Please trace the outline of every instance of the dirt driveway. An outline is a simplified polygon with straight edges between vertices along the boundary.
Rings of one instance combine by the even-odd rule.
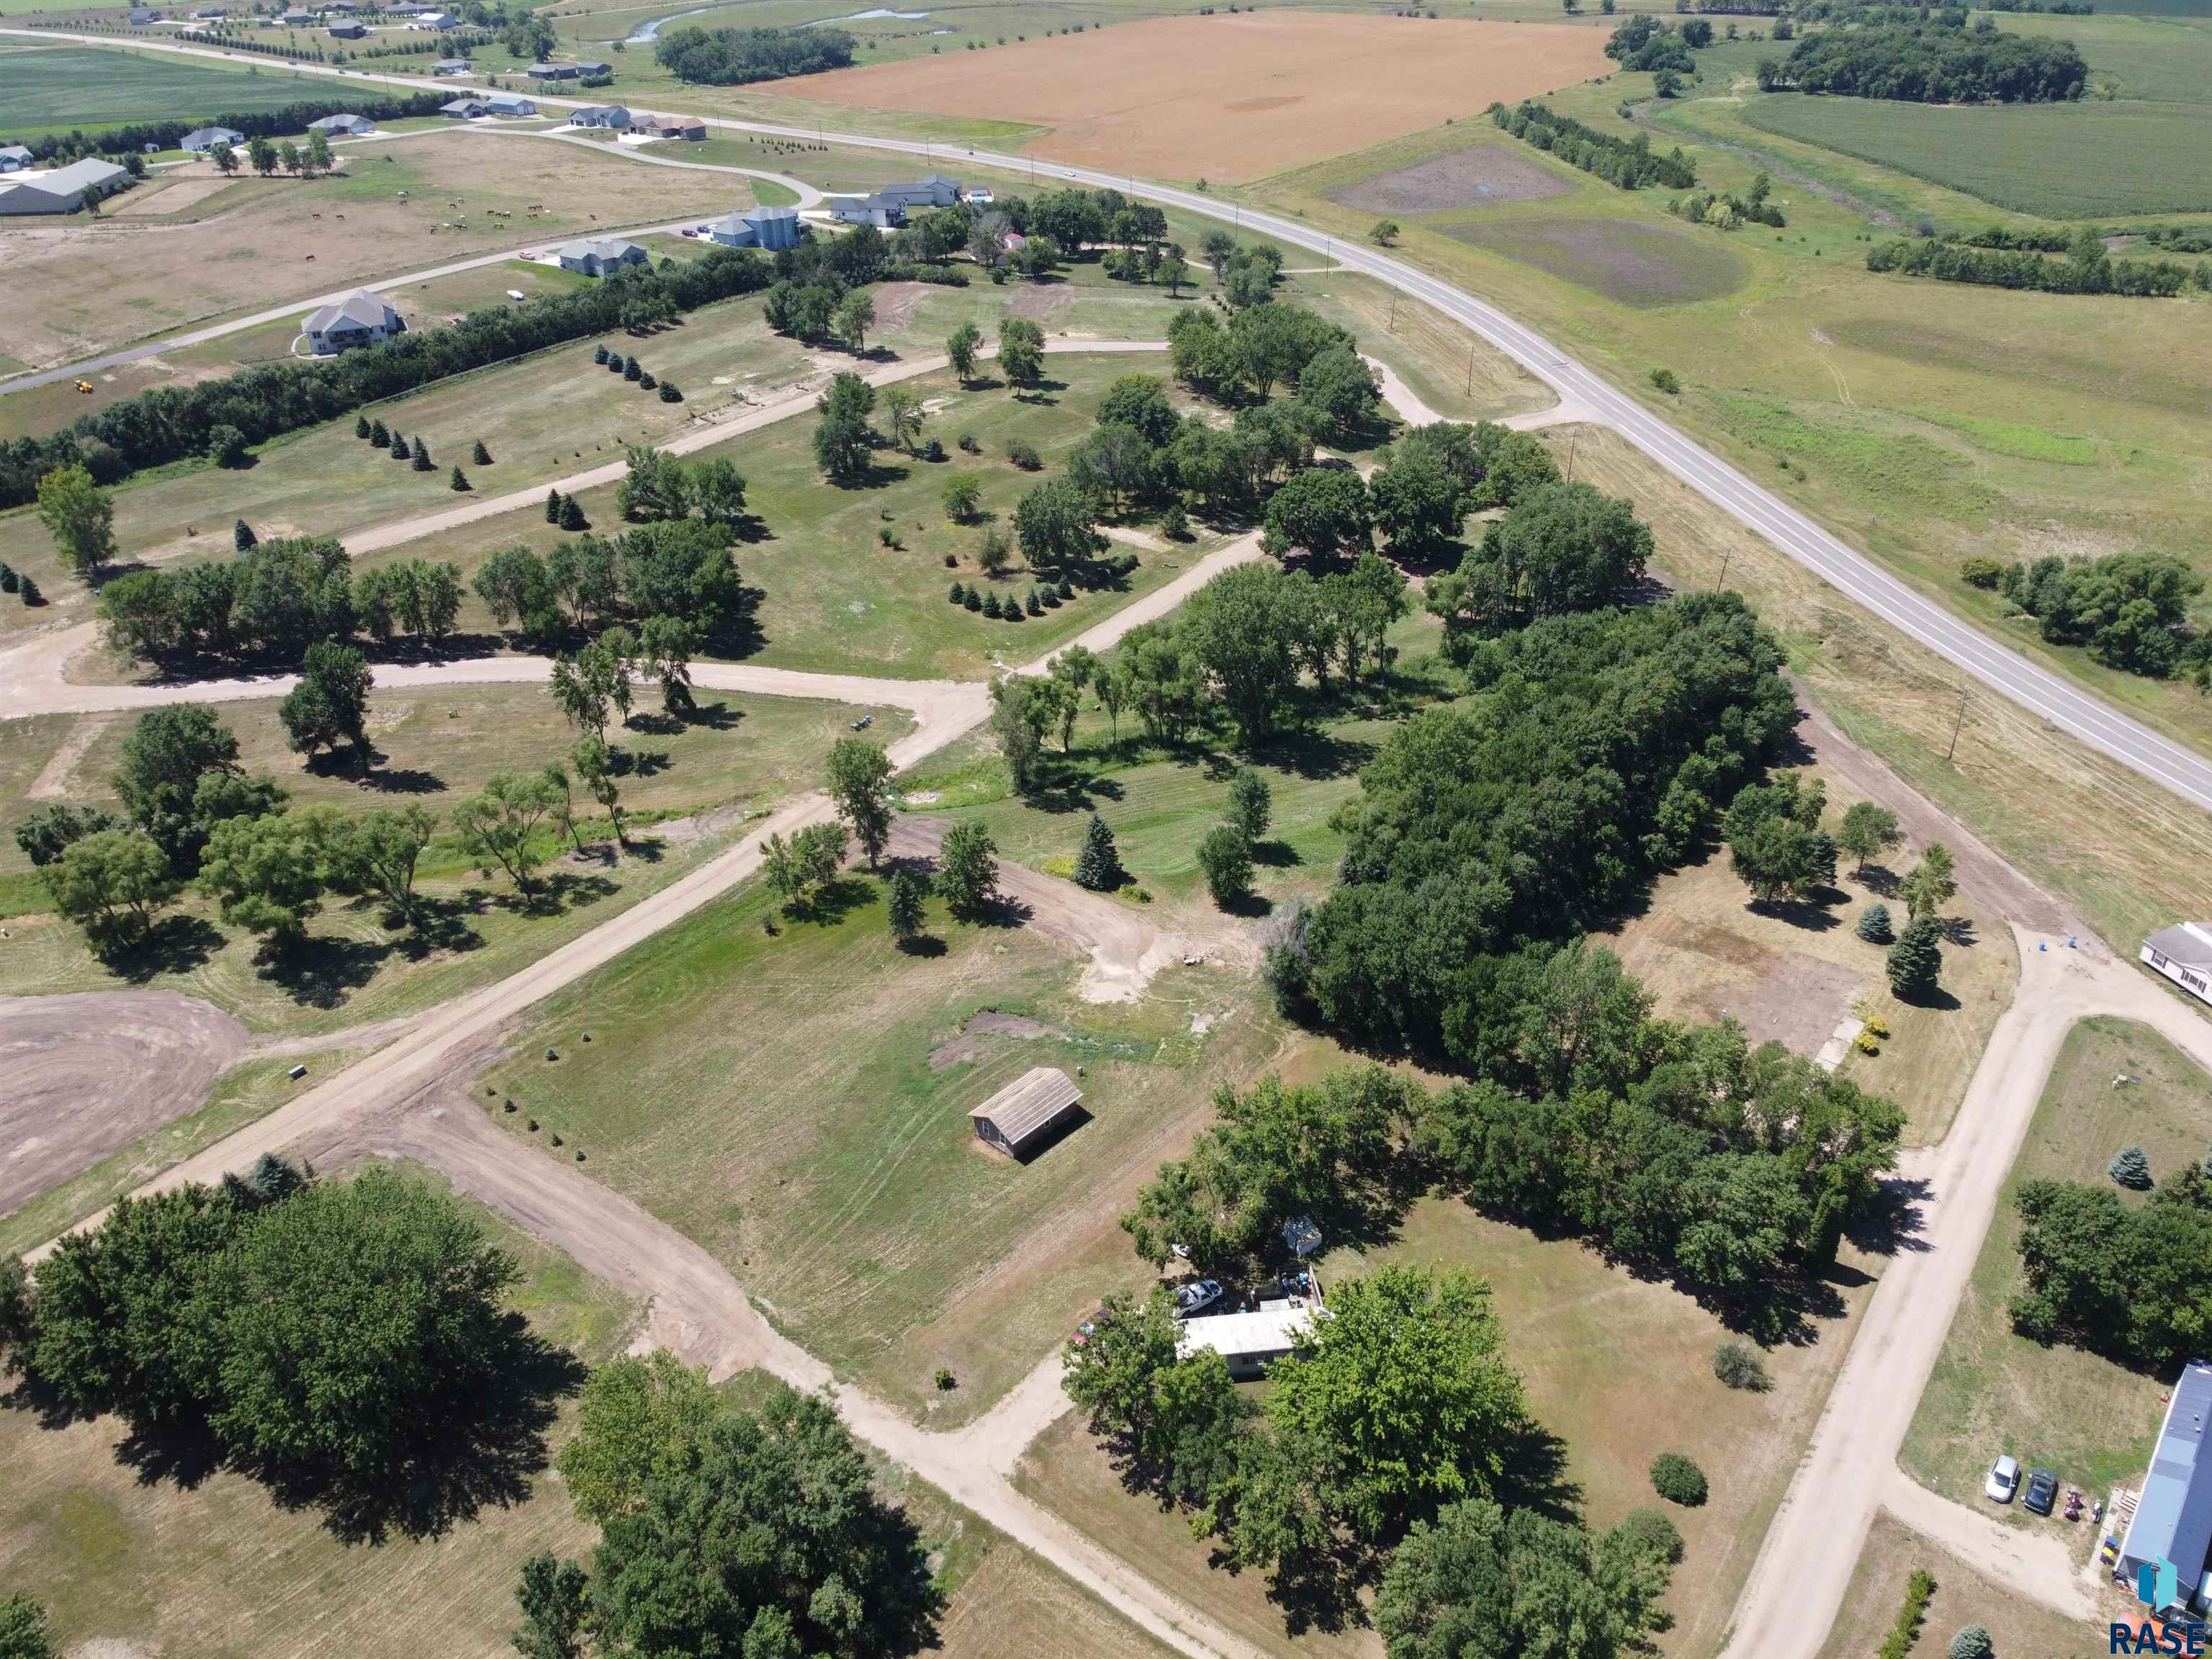
[[[0,1000],[0,1213],[6,1212],[200,1103],[216,1079],[233,1064],[246,1046],[246,1030],[237,1020],[204,1002],[165,991],[129,991]]]

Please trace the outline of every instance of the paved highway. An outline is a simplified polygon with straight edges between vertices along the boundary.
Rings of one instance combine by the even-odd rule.
[[[707,116],[709,126],[919,156],[933,164],[954,165],[956,157],[1012,173],[1123,192],[1243,228],[1331,257],[1437,309],[1482,337],[1570,402],[1586,407],[1678,477],[1846,595],[1999,695],[2195,805],[2212,810],[2212,760],[2149,729],[2066,678],[2008,648],[1909,586],[1540,335],[1492,305],[1400,259],[1284,217],[1224,203],[1210,196],[1092,169],[947,144]],[[451,89],[452,82],[301,65],[301,71],[421,89]],[[0,33],[114,47],[113,38],[2,27]],[[221,59],[230,54],[179,43],[132,42],[134,48]],[[543,110],[574,107],[584,100],[533,94]]]

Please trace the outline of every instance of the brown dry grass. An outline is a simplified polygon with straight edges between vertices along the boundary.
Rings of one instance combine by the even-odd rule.
[[[1988,1629],[1999,1656],[2033,1656],[2035,1659],[2084,1659],[2109,1651],[2103,1632],[2065,1618],[1983,1577],[1943,1548],[1885,1514],[1877,1516],[1820,1659],[1859,1659],[1877,1650],[1899,1614],[1911,1572],[1925,1568],[1937,1582],[1915,1652],[1930,1656],[1940,1654],[1958,1630],[1971,1621]]]
[[[1443,21],[1272,10],[1231,16],[1160,18],[1097,32],[835,72],[789,83],[793,95],[847,106],[951,115],[983,114],[1049,128],[1028,148],[1049,159],[1175,179],[1249,179],[1480,112],[1494,100],[1513,101],[1604,73],[1603,38],[1594,29],[1456,21]]]
[[[0,270],[4,270],[10,302],[0,311],[0,351],[37,366],[67,361],[194,322],[325,292],[345,283],[477,256],[598,226],[635,225],[726,206],[732,181],[712,174],[641,166],[592,149],[527,137],[454,131],[349,151],[343,173],[316,180],[237,179],[198,205],[191,222],[87,220],[0,231]],[[433,230],[466,219],[465,230]],[[492,208],[513,213],[512,220],[490,217]],[[532,219],[531,204],[548,210]]]

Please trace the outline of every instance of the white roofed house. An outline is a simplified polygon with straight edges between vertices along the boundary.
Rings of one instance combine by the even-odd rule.
[[[472,70],[472,64],[470,59],[463,58],[441,60],[434,65],[434,75],[442,77],[453,77],[468,76]]]
[[[1178,1343],[1179,1358],[1204,1349],[1221,1353],[1233,1378],[1245,1380],[1261,1375],[1267,1365],[1291,1352],[1301,1337],[1310,1330],[1318,1310],[1286,1302],[1272,1304],[1257,1310],[1198,1316],[1183,1322]]]
[[[627,267],[646,264],[648,257],[645,249],[636,243],[619,239],[581,239],[566,243],[557,250],[556,258],[561,268],[594,277],[605,277]]]
[[[33,160],[32,151],[21,145],[0,146],[0,173],[11,173],[30,167]]]
[[[308,124],[309,131],[320,131],[330,138],[371,136],[376,131],[374,123],[367,117],[355,113],[339,112],[321,118]]]
[[[506,117],[526,117],[537,115],[538,106],[535,101],[528,97],[506,93],[494,93],[487,101],[489,112],[492,115]]]
[[[405,331],[405,322],[392,307],[379,297],[363,289],[356,291],[337,303],[320,307],[303,320],[302,330],[314,355],[332,355],[354,348],[377,344]]]
[[[2212,1004],[2212,923],[2182,922],[2152,935],[2141,947],[2140,960],[2201,1000]]]

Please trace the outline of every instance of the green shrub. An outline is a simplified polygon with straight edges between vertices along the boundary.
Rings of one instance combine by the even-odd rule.
[[[1963,561],[1960,569],[1961,577],[1968,585],[1989,591],[1996,587],[2003,574],[2003,567],[1995,561],[1985,557],[1972,556]]]
[[[1683,1542],[1678,1528],[1662,1510],[1650,1506],[1632,1511],[1614,1528],[1614,1536],[1632,1546],[1636,1553],[1673,1565],[1680,1563],[1683,1556]]]
[[[1878,1659],[1905,1659],[1917,1639],[1936,1585],[1935,1578],[1923,1570],[1915,1570],[1909,1577],[1904,1602],[1898,1617],[1878,1650]]]
[[[1729,1338],[1720,1342],[1713,1352],[1712,1367],[1717,1378],[1731,1389],[1765,1393],[1771,1385],[1758,1352],[1749,1343]]]
[[[1672,396],[1680,394],[1680,386],[1678,378],[1671,369],[1664,368],[1652,369],[1650,377],[1650,382],[1655,388],[1664,394]]]
[[[1987,1630],[1979,1624],[1969,1624],[1960,1630],[1948,1644],[1947,1650],[1948,1659],[1989,1659],[1994,1650],[1994,1644]]]
[[[1038,471],[1042,465],[1041,457],[1034,446],[1026,440],[1018,436],[1007,440],[1006,451],[1008,460],[1018,467],[1026,471]]]
[[[1665,1499],[1686,1507],[1696,1507],[1704,1504],[1708,1496],[1708,1485],[1701,1469],[1692,1459],[1680,1453],[1665,1453],[1655,1459],[1649,1472],[1656,1491]]]

